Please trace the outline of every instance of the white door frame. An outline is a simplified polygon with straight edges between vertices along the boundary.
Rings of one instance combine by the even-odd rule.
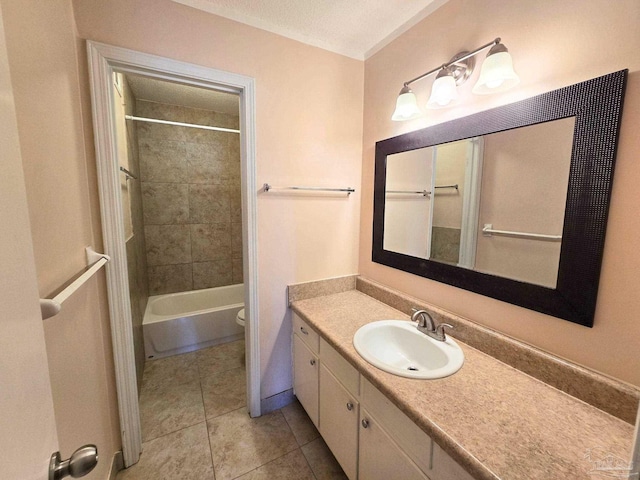
[[[248,409],[251,416],[260,416],[260,364],[257,316],[258,311],[256,201],[255,119],[255,83],[253,78],[126,49],[89,41],[87,43],[93,114],[94,133],[104,248],[112,260],[106,270],[114,358],[124,460],[125,466],[133,465],[138,461],[141,449],[141,435],[136,378],[124,232],[112,97],[112,74],[114,70],[124,73],[137,74],[168,81],[236,93],[240,95],[241,165],[242,187],[243,247],[245,289],[247,382]]]

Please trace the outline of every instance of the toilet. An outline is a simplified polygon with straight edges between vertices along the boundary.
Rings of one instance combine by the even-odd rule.
[[[243,307],[238,313],[236,317],[236,323],[242,327],[244,328],[245,326],[245,310]]]
[[[245,310],[243,307],[237,314],[236,319],[236,323],[244,329],[245,327]],[[246,358],[244,354],[243,353],[242,364],[245,364],[246,360]]]

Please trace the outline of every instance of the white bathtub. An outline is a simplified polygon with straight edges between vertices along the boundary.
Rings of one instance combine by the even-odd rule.
[[[170,294],[150,296],[143,320],[143,332],[146,358],[158,358],[192,351],[214,345],[241,339],[244,335],[244,329],[236,324],[236,315],[244,306],[244,284],[228,286]]]

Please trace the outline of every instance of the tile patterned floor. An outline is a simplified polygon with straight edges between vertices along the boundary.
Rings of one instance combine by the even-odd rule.
[[[297,402],[253,420],[247,415],[244,358],[244,341],[241,340],[182,355],[149,361],[145,365],[140,401],[140,409],[143,439],[143,451],[139,463],[117,474],[117,480],[297,480],[346,480],[346,477],[301,405]]]

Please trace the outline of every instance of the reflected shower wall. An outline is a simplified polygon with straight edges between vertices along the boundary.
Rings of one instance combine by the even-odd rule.
[[[239,134],[176,126],[141,122],[134,122],[137,131],[143,208],[144,231],[149,288],[150,295],[170,293],[242,283],[242,240],[240,147]],[[237,129],[239,124],[238,116],[207,110],[136,100],[136,116]]]

